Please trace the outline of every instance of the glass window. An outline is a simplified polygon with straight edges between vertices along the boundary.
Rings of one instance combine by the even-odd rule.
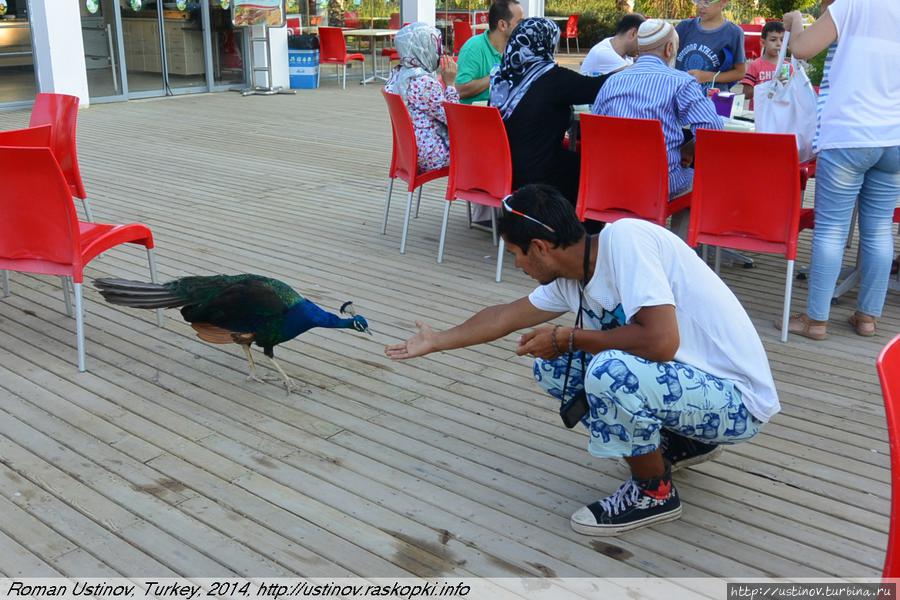
[[[28,4],[27,0],[0,0],[0,103],[34,100],[37,91],[31,35],[31,29],[27,10]]]

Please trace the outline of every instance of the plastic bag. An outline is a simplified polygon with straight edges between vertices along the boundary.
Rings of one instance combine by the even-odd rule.
[[[812,145],[816,130],[817,120],[816,104],[817,98],[811,82],[800,64],[792,58],[793,75],[785,83],[776,77],[757,86],[754,93],[756,131],[764,133],[793,133],[796,137],[800,162],[808,161],[814,157]],[[778,65],[783,64],[783,60],[788,44],[789,36],[786,32]]]
[[[300,34],[302,35],[288,36],[288,48],[296,50],[304,50],[319,49],[319,41],[318,37],[312,34]]]

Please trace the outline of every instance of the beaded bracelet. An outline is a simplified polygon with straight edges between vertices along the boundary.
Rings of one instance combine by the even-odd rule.
[[[556,335],[557,330],[562,326],[558,324],[554,326],[551,334],[551,338],[552,346],[557,357],[563,354],[561,352],[557,342]]]
[[[575,351],[574,345],[576,328],[572,328],[568,339],[568,352],[572,353],[573,352]]]

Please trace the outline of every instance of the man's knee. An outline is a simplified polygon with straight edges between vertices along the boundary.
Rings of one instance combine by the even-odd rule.
[[[624,393],[633,394],[639,390],[640,382],[637,372],[642,361],[649,362],[621,350],[606,350],[595,355],[588,369],[590,375],[586,379],[586,386],[589,392],[596,394],[607,392],[614,394]]]

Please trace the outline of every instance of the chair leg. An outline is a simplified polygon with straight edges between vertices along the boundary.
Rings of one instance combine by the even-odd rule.
[[[414,218],[418,218],[422,192],[424,185],[420,186],[418,191],[416,203],[416,207],[415,211]]]
[[[709,264],[708,255],[708,244],[702,244],[701,255],[703,262],[708,265]]]
[[[10,282],[9,271],[4,270],[0,276],[0,282],[2,282],[2,297],[6,298],[10,296]]]
[[[84,330],[83,313],[82,283],[75,283],[74,288],[76,319],[77,356],[78,368],[79,372],[85,372]]]
[[[567,53],[567,54],[570,53],[569,42],[569,38],[567,37],[566,36]]]
[[[409,225],[409,221],[412,203],[413,192],[409,190],[408,194],[403,225],[401,242],[400,253],[405,254],[405,249]]]
[[[154,249],[148,247],[147,252],[151,283],[158,283],[158,278],[155,261],[155,256]],[[156,318],[158,327],[164,327],[164,316],[163,309],[157,307],[156,312]]]
[[[575,39],[576,43],[576,49],[579,54],[580,52],[580,47],[578,38],[576,35]]]
[[[69,317],[73,316],[71,300],[69,286],[68,282],[68,278],[64,276],[60,276],[61,283],[63,289],[64,301],[66,309],[66,313]]]
[[[845,246],[846,250],[847,249],[851,248],[853,238],[854,228],[857,222],[858,216],[858,203],[856,203],[853,208],[850,225]]]
[[[346,77],[347,67],[346,62],[343,66],[343,76],[342,89],[346,89]]]
[[[720,275],[721,259],[722,250],[721,247],[716,247],[715,253],[715,257],[714,270],[717,275]]]
[[[471,230],[473,224],[472,217],[472,203],[467,201],[466,204],[467,210],[468,226]]]
[[[389,211],[394,180],[394,178],[389,178],[389,186],[386,201],[384,214],[383,229],[382,234],[385,235],[387,227]]]
[[[496,267],[495,280],[497,283],[501,282],[502,271],[504,254],[505,252],[505,242],[501,237],[498,247],[497,265]]]
[[[320,86],[320,79],[321,75],[322,65],[319,65],[317,69],[317,79],[316,88],[318,89]]]
[[[451,204],[451,200],[446,200],[444,210],[440,235],[439,244],[439,249],[437,261],[438,263],[442,263],[446,237],[446,234],[449,216],[449,212]]]
[[[82,198],[82,202],[85,214],[87,221],[94,222],[94,220],[91,208],[90,202],[88,198]]]
[[[365,61],[361,61],[362,73],[362,77],[361,82],[365,85],[366,76],[365,65]],[[377,72],[372,75],[377,75]]]
[[[794,260],[788,260],[787,265],[784,302],[783,309],[782,325],[781,329],[782,333],[781,340],[783,342],[787,342],[788,336],[788,326],[792,297],[792,286],[794,266]]]
[[[497,218],[497,214],[495,209],[491,208],[492,237],[492,241],[494,246],[498,246],[498,237]]]

